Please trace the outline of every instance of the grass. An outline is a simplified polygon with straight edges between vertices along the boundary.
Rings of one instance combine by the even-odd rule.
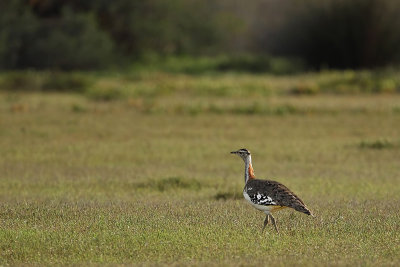
[[[112,73],[106,72],[82,73],[78,72],[36,72],[32,71],[20,72],[10,72],[0,73],[0,91],[43,92],[65,92],[81,94],[92,100],[110,101],[131,98],[179,97],[180,96],[225,98],[230,97],[266,97],[288,95],[300,96],[305,95],[326,95],[335,94],[339,95],[382,94],[394,94],[400,92],[400,72],[396,70],[366,71],[332,71],[301,73],[293,75],[273,75],[274,72],[251,74],[247,72],[223,72],[201,73],[194,75],[186,73],[182,70],[161,72],[163,71],[142,67],[132,72]],[[242,65],[239,60],[238,65]]]
[[[170,83],[165,89],[154,86],[154,96],[124,89],[126,94],[112,101],[94,100],[81,93],[1,91],[0,99],[0,265],[136,264],[153,265],[318,265],[398,265],[400,260],[400,196],[398,159],[400,158],[398,112],[399,94],[333,94],[295,95],[290,93],[291,85],[300,80],[299,76],[270,78],[259,75],[194,77],[154,73]],[[315,214],[315,219],[288,209],[276,213],[280,233],[276,234],[271,226],[261,235],[264,216],[245,203],[241,195],[243,184],[243,162],[228,152],[244,147],[252,151],[256,177],[279,180],[297,193]],[[153,83],[147,77],[128,79],[124,87],[120,76],[96,79],[96,74],[90,74],[94,84],[109,83],[114,88],[134,88],[142,83]],[[225,83],[226,93],[205,95],[190,88],[203,80]],[[281,89],[272,88],[271,94],[258,93],[260,81],[267,81]],[[236,85],[241,79],[251,86],[243,88]],[[250,93],[245,99],[242,95],[247,89]],[[289,107],[290,112],[276,112]],[[288,91],[280,92],[285,85]],[[323,78],[313,74],[316,80]]]

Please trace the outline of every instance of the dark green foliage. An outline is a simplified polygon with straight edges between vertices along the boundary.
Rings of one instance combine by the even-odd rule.
[[[194,74],[219,71],[252,72],[268,72],[274,74],[292,74],[310,68],[314,69],[325,68],[371,68],[400,63],[400,2],[395,0],[301,0],[297,1],[287,0],[276,1],[256,0],[245,3],[233,0],[214,1],[210,0],[151,0],[77,1],[49,0],[41,1],[9,0],[0,2],[0,69],[51,69],[60,70],[83,69],[95,69],[118,66],[130,66],[138,62],[162,64],[170,71]],[[220,56],[221,62],[209,60],[189,62],[192,58],[203,57],[213,58]],[[183,64],[170,59],[171,57],[190,58]],[[294,93],[312,93],[312,90],[301,89]],[[391,85],[389,81],[382,86]]]
[[[304,0],[301,4],[293,8],[283,28],[277,30],[276,34],[275,51],[285,55],[291,54],[303,58],[311,66],[315,68],[368,68],[386,65],[400,60],[400,16],[400,2],[392,0],[356,0],[352,1],[342,0],[326,0],[322,1]]]
[[[270,68],[270,62],[268,57],[262,56],[258,57],[250,56],[246,55],[248,56],[239,56],[228,58],[220,63],[217,68],[218,70],[227,71],[225,70],[236,71],[241,71],[260,72],[264,72],[269,70]]]
[[[1,1],[0,4],[0,69],[10,69],[21,68],[25,66],[25,62],[29,52],[29,47],[37,36],[39,26],[39,22],[25,5],[23,5],[21,0],[12,0],[8,1]]]
[[[239,54],[240,55],[224,56],[218,56],[212,57],[206,56],[202,57],[186,56],[177,56],[148,58],[135,66],[137,70],[160,70],[171,73],[182,73],[194,75],[224,72],[261,73],[269,73],[278,75],[282,75],[299,73],[305,70],[305,67],[301,60],[288,58],[277,57],[273,57],[265,55]]]
[[[137,71],[161,71],[171,73],[183,73],[193,75],[203,74],[216,72],[221,61],[225,60],[225,57],[202,57],[180,56],[179,57],[173,56],[169,56],[165,57],[148,57],[144,60],[139,63],[134,65],[134,69]]]
[[[111,1],[61,1],[57,0],[43,1],[33,1],[13,0],[1,2],[0,7],[0,69],[25,69],[29,68],[44,69],[93,69],[105,67],[115,62],[130,64],[133,59],[145,59],[152,56],[176,54],[188,54],[197,55],[214,52],[224,38],[223,24],[215,12],[218,8],[214,1],[186,1],[182,0],[164,1],[160,0],[140,1],[121,0]]]
[[[235,71],[244,72],[261,73],[266,72],[274,74],[291,74],[300,72],[305,70],[301,60],[297,60],[286,58],[281,58],[271,57],[264,55],[252,55],[248,54],[246,55],[239,55],[230,57],[226,57],[216,66],[216,70],[221,71]]]
[[[99,30],[93,17],[89,15],[74,14],[71,10],[65,9],[62,14],[60,20],[50,25],[42,25],[40,30],[44,37],[33,43],[28,56],[26,64],[30,67],[41,68],[66,69],[94,69],[108,65],[111,60],[113,45],[107,34]]]
[[[215,1],[183,0],[174,0],[170,1],[156,0],[142,1],[120,0],[114,1],[103,1],[92,5],[99,17],[99,21],[104,29],[111,34],[118,45],[126,54],[134,55],[140,57],[154,54],[158,55],[179,54],[197,54],[215,50],[220,40],[224,37],[216,11],[218,5]]]
[[[57,17],[47,18],[38,18],[32,11],[23,1],[17,0],[13,0],[6,3],[3,2],[0,7],[0,69],[25,69],[29,68],[48,69],[48,68],[69,70],[70,69],[92,69],[106,66],[111,60],[113,45],[107,34],[101,31],[96,24],[93,16],[89,14],[77,14],[65,7]]]

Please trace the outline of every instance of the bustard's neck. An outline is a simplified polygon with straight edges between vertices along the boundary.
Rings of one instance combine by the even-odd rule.
[[[254,171],[252,165],[251,159],[251,155],[248,155],[248,157],[246,157],[244,161],[245,163],[245,182],[246,184],[249,179],[253,179],[255,178]]]

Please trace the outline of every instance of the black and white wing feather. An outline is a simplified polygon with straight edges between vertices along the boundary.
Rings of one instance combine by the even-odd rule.
[[[249,179],[245,186],[244,190],[249,197],[251,202],[257,205],[268,206],[276,206],[289,207],[309,215],[312,215],[309,209],[305,205],[303,201],[290,190],[285,186],[280,183],[275,181],[255,179]]]
[[[276,206],[277,205],[275,201],[269,196],[261,192],[257,192],[251,193],[247,192],[248,195],[252,203],[259,205],[269,206],[270,205]]]

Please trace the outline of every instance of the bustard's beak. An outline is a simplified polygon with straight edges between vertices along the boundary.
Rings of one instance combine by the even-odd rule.
[[[233,154],[237,154],[239,152],[237,151],[233,151],[229,153]]]

